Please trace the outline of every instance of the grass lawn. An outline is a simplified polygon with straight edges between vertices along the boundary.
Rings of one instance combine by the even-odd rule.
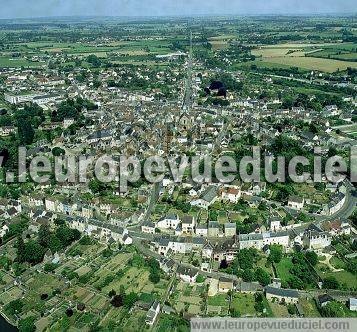
[[[254,307],[255,303],[255,299],[253,294],[252,294],[235,293],[231,303],[231,307],[238,311],[241,315],[242,316],[248,315],[251,316],[256,316],[256,311]]]
[[[279,277],[283,281],[286,283],[292,276],[290,272],[289,271],[293,264],[290,258],[286,257],[284,257],[279,263],[275,265],[276,267],[277,273]]]
[[[228,305],[227,299],[227,295],[225,294],[219,294],[212,297],[208,297],[208,305],[215,306],[223,306]]]
[[[330,264],[336,269],[343,269],[347,266],[346,265],[340,258],[333,256],[330,260]]]
[[[280,303],[274,302],[276,303],[270,302],[269,304],[275,318],[276,317],[280,318],[288,317],[290,316],[287,309],[287,306],[279,304]]]
[[[29,61],[23,58],[16,58],[12,59],[7,57],[0,57],[0,68],[7,67],[38,67],[44,65],[44,63],[39,62],[35,62]]]
[[[349,272],[345,270],[337,272],[333,272],[324,264],[319,263],[316,268],[317,271],[321,278],[333,277],[337,279],[339,283],[348,289],[351,288],[356,288],[357,286],[357,280],[356,276]]]
[[[299,301],[300,304],[304,312],[305,317],[320,317],[320,314],[316,306],[316,304],[314,300],[309,300],[302,298]]]

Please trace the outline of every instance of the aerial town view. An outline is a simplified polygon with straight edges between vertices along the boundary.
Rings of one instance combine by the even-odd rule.
[[[261,1],[150,1],[68,0],[0,1],[0,332],[66,331],[159,331],[237,331],[237,327],[198,325],[204,322],[248,322],[295,321],[345,322],[333,331],[354,331],[357,318],[357,0],[329,1],[281,0]],[[238,331],[254,331],[252,327]]]

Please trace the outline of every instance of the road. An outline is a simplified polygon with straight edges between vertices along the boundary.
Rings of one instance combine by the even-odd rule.
[[[193,58],[192,37],[192,33],[190,30],[190,46],[188,60],[187,70],[187,74],[185,84],[185,89],[184,96],[182,104],[182,109],[186,111],[190,111],[192,106],[192,76]]]
[[[341,219],[346,219],[352,215],[355,209],[357,201],[357,199],[354,195],[355,188],[353,186],[349,181],[345,181],[345,184],[347,189],[346,196],[346,200],[344,204],[341,209],[332,215],[328,216],[318,216],[314,215],[317,221],[331,221]]]
[[[149,200],[148,206],[146,212],[145,217],[143,220],[143,222],[150,220],[151,215],[154,208],[158,199],[159,194],[160,190],[161,183],[154,183],[152,189],[151,194]]]

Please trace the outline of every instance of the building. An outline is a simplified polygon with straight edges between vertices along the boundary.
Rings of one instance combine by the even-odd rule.
[[[218,237],[219,235],[219,223],[216,221],[209,221],[208,224],[208,237]]]
[[[288,207],[290,207],[292,209],[298,210],[302,210],[304,206],[305,201],[304,199],[294,195],[292,196],[290,196],[288,200]]]
[[[306,249],[315,250],[320,250],[325,248],[331,245],[331,241],[332,239],[331,235],[327,232],[325,232],[320,228],[318,226],[311,224],[306,230],[303,235],[303,244]]]
[[[184,266],[179,266],[177,270],[177,274],[182,280],[191,284],[196,282],[196,279],[198,275],[198,270],[190,268],[182,267]]]
[[[202,258],[204,258],[211,259],[213,252],[213,247],[210,242],[205,242],[207,243],[203,246],[202,251]]]
[[[171,214],[160,219],[157,223],[157,227],[160,229],[176,229],[180,222],[179,216],[175,214]]]
[[[205,224],[200,224],[202,225],[197,225],[196,228],[195,232],[197,236],[206,237],[207,237],[208,233],[207,225]]]
[[[332,215],[339,211],[343,206],[346,200],[346,195],[340,192],[337,192],[331,197],[329,203],[324,206],[323,210],[324,214],[328,215]]]
[[[154,301],[147,313],[145,321],[146,324],[152,326],[155,322],[160,311],[160,304],[158,301]]]
[[[9,136],[11,134],[16,134],[17,130],[17,128],[13,126],[4,126],[0,127],[0,136],[3,137]]]
[[[266,287],[265,288],[266,298],[271,301],[275,299],[279,301],[279,303],[296,304],[297,304],[299,300],[298,291],[293,289],[288,289],[276,288],[268,286]]]
[[[142,224],[141,229],[143,233],[154,234],[155,232],[155,224],[153,222],[149,221],[146,221]]]
[[[224,226],[224,233],[226,237],[232,237],[236,235],[236,224],[234,223],[225,223]]]
[[[198,199],[191,201],[190,205],[191,204],[193,206],[197,206],[204,209],[208,209],[208,207],[216,201],[217,197],[217,188],[214,186],[209,186]]]
[[[232,280],[227,278],[221,277],[219,278],[218,287],[218,291],[221,293],[226,293],[234,289],[234,284]]]
[[[330,295],[326,294],[322,294],[324,295],[319,295],[317,298],[318,305],[321,307],[324,307],[325,306],[332,301],[333,301],[333,299]]]
[[[241,193],[239,189],[230,187],[231,188],[224,189],[221,194],[221,197],[223,201],[227,201],[231,203],[237,203],[241,196]]]
[[[350,298],[348,302],[349,302],[349,310],[353,311],[357,311],[357,298]]]
[[[274,244],[280,245],[284,248],[288,248],[290,241],[288,232],[282,231],[283,232],[269,233],[270,232],[263,233],[241,234],[238,236],[239,246],[240,249],[250,248],[253,247],[262,250],[264,246],[268,246]]]
[[[190,215],[187,215],[182,218],[182,233],[187,234],[195,233],[194,232],[195,223],[195,219],[194,217]]]

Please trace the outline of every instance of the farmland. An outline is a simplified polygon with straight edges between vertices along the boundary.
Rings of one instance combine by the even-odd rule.
[[[346,70],[348,67],[357,68],[357,62],[352,61],[356,58],[357,53],[355,52],[357,45],[352,43],[332,44],[325,43],[327,44],[287,44],[267,45],[253,50],[251,53],[257,57],[256,61],[260,66],[265,65],[278,65],[296,67],[308,70],[317,70],[327,72],[333,72]],[[333,52],[334,52],[338,55],[332,57]]]

